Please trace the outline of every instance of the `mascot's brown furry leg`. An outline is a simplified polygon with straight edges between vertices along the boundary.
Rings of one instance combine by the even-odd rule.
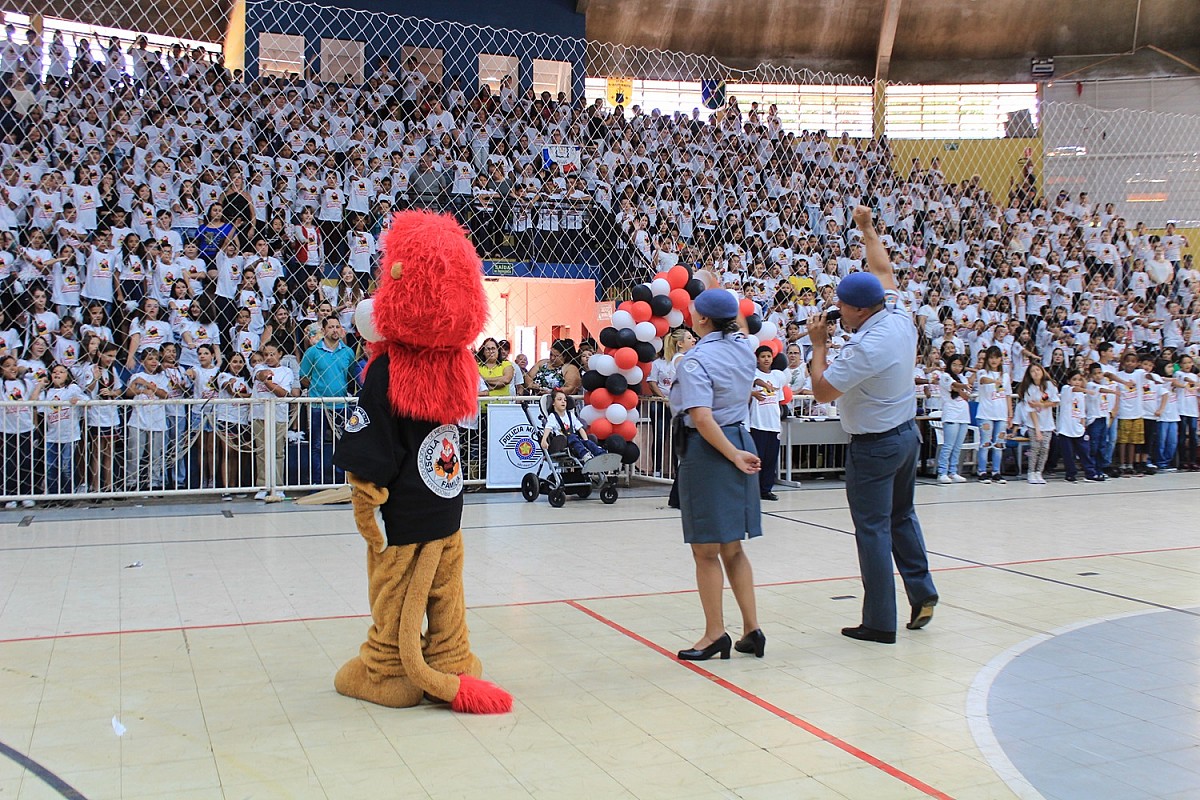
[[[479,678],[483,671],[481,661],[470,651],[469,634],[466,622],[464,589],[462,580],[464,556],[464,546],[461,530],[443,540],[443,550],[428,597],[428,628],[423,649],[424,660],[435,670],[455,674],[467,674]]]

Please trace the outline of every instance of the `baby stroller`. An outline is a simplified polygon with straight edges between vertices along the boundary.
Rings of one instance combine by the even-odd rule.
[[[571,492],[581,499],[589,498],[594,488],[598,488],[601,501],[606,504],[615,503],[618,497],[615,474],[622,462],[621,455],[614,453],[604,453],[583,461],[574,454],[568,444],[566,435],[554,434],[549,437],[549,453],[543,450],[540,459],[533,472],[526,473],[522,478],[521,492],[526,502],[534,502],[541,493],[547,495],[549,504],[555,508],[560,508],[565,504],[567,492]],[[523,403],[522,407],[529,422],[539,433],[545,429],[551,410],[551,395],[546,395],[539,403],[539,418],[535,421],[531,408],[533,403]],[[574,401],[568,398],[568,415],[574,410]]]

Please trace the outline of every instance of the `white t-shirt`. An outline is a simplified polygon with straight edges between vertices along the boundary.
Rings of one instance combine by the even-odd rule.
[[[750,400],[749,424],[752,429],[777,432],[781,430],[780,406],[783,395],[783,388],[787,383],[787,377],[782,370],[772,370],[768,372],[756,370],[754,379],[770,383],[775,388],[768,390],[759,385],[752,386],[752,390],[763,393],[763,399],[758,399],[752,396]]]
[[[1062,387],[1059,398],[1057,425],[1056,431],[1061,435],[1072,438],[1078,438],[1083,436],[1086,423],[1086,391],[1076,391],[1070,385]]]
[[[1131,389],[1119,384],[1120,390],[1118,413],[1118,419],[1142,419],[1143,406],[1142,401],[1143,389],[1146,372],[1140,368],[1130,372],[1121,371],[1114,374],[1123,381],[1130,381],[1134,384]]]
[[[967,379],[964,374],[956,381],[948,371],[942,371],[938,387],[941,402],[942,416],[942,422],[970,424],[971,418],[968,400],[961,391],[952,390],[952,382],[965,383]]]
[[[275,409],[275,425],[285,425],[289,422],[288,406],[285,401],[286,397],[282,398],[278,397],[268,388],[261,378],[265,373],[270,373],[272,382],[289,392],[293,386],[294,378],[292,371],[285,366],[271,367],[264,364],[255,369],[251,393],[254,399],[261,400],[269,398],[277,401]],[[265,420],[266,403],[256,401],[251,408],[251,420]]]
[[[42,408],[45,427],[45,441],[49,443],[59,443],[74,442],[80,440],[80,409],[70,404],[73,399],[83,401],[88,399],[87,394],[75,383],[68,386],[48,389],[43,395],[43,399],[60,401],[63,405]]]
[[[986,370],[979,373],[979,379],[986,378],[999,383],[985,383],[981,380],[977,381],[977,389],[979,396],[977,416],[979,420],[1004,421],[1008,419],[1008,406],[1007,399],[1010,393],[1011,379],[1007,372]]]

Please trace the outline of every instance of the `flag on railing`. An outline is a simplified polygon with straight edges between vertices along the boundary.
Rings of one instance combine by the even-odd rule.
[[[726,84],[724,80],[716,79],[711,80],[701,80],[701,87],[702,100],[705,107],[711,110],[716,110],[722,108],[726,105]]]
[[[581,168],[581,147],[573,145],[550,145],[543,148],[543,168],[549,169],[556,164],[560,167],[562,173],[566,175],[579,172]]]

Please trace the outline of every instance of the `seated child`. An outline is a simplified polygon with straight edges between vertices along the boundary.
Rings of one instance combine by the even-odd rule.
[[[585,462],[598,455],[604,455],[606,451],[588,438],[586,429],[574,411],[567,408],[567,395],[562,389],[554,389],[551,394],[551,406],[546,425],[541,438],[542,449],[549,453],[549,438],[553,435],[565,435],[569,446],[574,454],[581,462]]]

